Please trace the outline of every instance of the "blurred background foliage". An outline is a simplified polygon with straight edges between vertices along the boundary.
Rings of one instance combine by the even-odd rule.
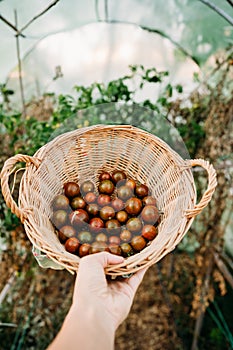
[[[159,349],[233,349],[233,321],[231,309],[233,293],[233,227],[232,223],[233,129],[233,68],[232,27],[228,20],[217,11],[210,8],[201,1],[187,0],[170,0],[165,9],[163,1],[126,1],[100,1],[72,4],[63,1],[43,2],[46,10],[43,14],[37,4],[32,16],[32,6],[28,6],[23,22],[22,7],[17,7],[22,26],[38,12],[42,14],[23,30],[25,38],[19,36],[22,50],[18,58],[14,55],[17,65],[10,73],[4,71],[7,79],[1,83],[0,124],[1,167],[6,159],[17,153],[33,155],[35,151],[57,135],[72,128],[100,123],[133,124],[160,136],[185,157],[202,158],[210,161],[217,171],[218,185],[211,203],[195,220],[189,232],[176,249],[148,271],[144,281],[138,292],[129,317],[119,328],[116,338],[116,349]],[[65,271],[42,270],[36,263],[31,252],[31,246],[18,219],[7,209],[1,194],[0,201],[0,275],[0,350],[44,349],[56,334],[70,305],[74,277]],[[35,57],[40,54],[38,47],[44,36],[66,30],[72,30],[92,21],[105,22],[112,25],[116,22],[136,24],[148,32],[171,42],[174,60],[166,61],[165,68],[144,64],[150,61],[134,63],[126,61],[127,67],[114,71],[115,77],[110,74],[98,80],[90,74],[89,81],[80,78],[88,73],[87,69],[77,74],[75,85],[63,72],[63,67],[52,61],[53,70],[44,69],[52,85],[39,80],[40,89],[29,94],[25,88],[29,79],[33,80],[32,71],[27,68],[31,64],[36,73]],[[196,167],[194,172],[198,201],[207,187],[206,174]],[[188,57],[189,67],[194,74],[187,87],[185,76],[173,76],[178,63],[186,64],[184,57]],[[232,19],[232,0],[221,1],[210,2]],[[3,10],[0,18],[12,20],[7,11],[12,8],[14,1],[8,3],[3,0],[0,4]],[[58,15],[62,8],[64,21],[50,21]],[[16,199],[20,177],[19,175],[14,193]],[[9,25],[2,20],[0,25],[9,30]],[[104,70],[114,67],[103,62]],[[169,130],[176,130],[175,136],[170,137]],[[62,85],[58,85],[65,80],[69,91]],[[0,45],[4,45],[7,35],[3,34],[3,40]],[[160,48],[162,53],[166,52],[166,45]],[[11,42],[8,47],[14,48],[15,43]],[[74,7],[79,10],[74,17]],[[125,10],[134,7],[135,11]],[[86,17],[80,16],[85,11]],[[34,50],[30,48],[33,42]]]

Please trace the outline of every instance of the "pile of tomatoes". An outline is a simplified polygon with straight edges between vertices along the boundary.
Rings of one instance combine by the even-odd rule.
[[[126,173],[121,170],[114,170],[112,173],[104,171],[100,173],[97,188],[93,182],[88,180],[79,184],[75,182],[68,182],[63,185],[63,193],[55,196],[52,202],[52,208],[53,212],[51,220],[56,229],[60,241],[68,252],[78,255],[79,257],[103,251],[107,251],[113,254],[121,255],[127,257],[139,252],[146,247],[147,243],[155,238],[157,234],[157,227],[160,221],[160,213],[156,204],[156,200],[150,193],[147,185],[139,183],[135,180],[127,177]]]

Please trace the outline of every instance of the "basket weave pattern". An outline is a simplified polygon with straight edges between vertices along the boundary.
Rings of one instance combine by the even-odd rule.
[[[162,140],[151,134],[135,127],[123,125],[113,126],[96,125],[91,127],[79,129],[59,136],[38,150],[34,156],[17,155],[9,159],[5,163],[1,173],[2,191],[7,204],[24,224],[26,233],[33,245],[53,260],[71,272],[77,271],[80,258],[67,252],[64,247],[59,241],[50,220],[52,214],[51,203],[55,195],[61,193],[65,182],[74,181],[81,183],[88,179],[98,185],[99,172],[105,170],[110,172],[114,169],[124,170],[129,178],[133,178],[147,184],[153,195],[157,200],[159,209],[163,212],[157,236],[152,242],[139,253],[125,259],[121,265],[107,266],[106,273],[117,276],[133,272],[157,262],[166,254],[174,249],[184,236],[192,223],[195,216],[200,213],[210,200],[217,184],[215,170],[209,163],[201,159],[191,160],[184,160]],[[20,184],[18,204],[13,200],[9,188],[9,177],[15,164],[21,161],[26,162],[27,166]],[[208,187],[200,202],[196,205],[196,190],[191,168],[196,165],[200,166],[207,170],[208,176]]]

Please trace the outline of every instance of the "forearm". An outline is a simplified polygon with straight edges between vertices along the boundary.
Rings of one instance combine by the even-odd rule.
[[[97,312],[96,310],[88,309],[88,307],[83,310],[81,306],[73,305],[67,315],[60,331],[52,343],[47,350],[62,350],[66,349],[73,350],[113,350],[114,346],[114,340],[115,332],[113,327],[105,320],[101,311]]]

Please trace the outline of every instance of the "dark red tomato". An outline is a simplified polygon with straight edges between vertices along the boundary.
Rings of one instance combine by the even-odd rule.
[[[106,228],[108,233],[111,234],[115,235],[119,234],[121,229],[121,225],[118,220],[114,219],[113,219],[106,221],[105,226]]]
[[[113,199],[111,203],[111,204],[113,208],[116,212],[121,211],[124,207],[124,202],[120,199],[116,197],[116,198]]]
[[[89,192],[85,195],[84,199],[86,203],[91,204],[89,203],[94,203],[96,201],[97,197],[95,193],[93,192]]]
[[[79,240],[75,237],[72,237],[68,239],[67,240],[65,243],[65,248],[68,252],[73,253],[79,252],[78,251],[78,247],[79,249],[80,244]]]
[[[126,226],[126,227],[129,231],[133,233],[137,233],[141,231],[142,227],[142,223],[140,219],[136,217],[135,218],[131,218],[127,221]]]
[[[104,223],[103,220],[97,217],[92,218],[89,222],[89,227],[91,231],[91,232],[96,233],[100,232],[104,227]]]
[[[117,193],[118,197],[124,201],[125,201],[131,197],[132,197],[133,193],[130,187],[126,186],[127,185],[122,185],[124,186],[120,186],[117,190]]]
[[[159,213],[158,208],[152,205],[146,205],[143,209],[141,213],[141,217],[144,222],[145,223],[154,225],[152,224],[154,224],[158,221],[159,217]]]
[[[105,194],[101,194],[97,197],[97,201],[98,205],[103,206],[109,205],[111,201],[111,197],[109,195]]]
[[[92,235],[89,231],[85,230],[83,230],[78,233],[78,238],[81,243],[91,243],[93,240]]]
[[[75,226],[80,226],[86,223],[88,223],[89,219],[89,215],[88,214],[85,210],[81,209],[76,209],[78,210],[73,211],[69,216],[71,224]]]
[[[136,186],[135,192],[138,197],[142,198],[148,196],[149,190],[147,186],[143,184],[139,184],[141,185]]]
[[[62,242],[66,241],[68,237],[69,238],[72,237],[76,235],[76,231],[75,230],[72,226],[66,225],[64,226],[62,226],[59,230],[59,237]]]
[[[64,187],[63,185],[65,195],[70,198],[76,197],[80,195],[80,188],[78,184],[74,182],[68,182],[64,184]]]
[[[96,216],[97,216],[99,212],[99,208],[98,204],[94,203],[91,203],[87,205],[86,210],[87,211],[89,215]]]
[[[157,202],[155,198],[151,196],[146,196],[148,197],[145,197],[142,199],[143,205],[151,205],[156,206]]]
[[[84,182],[81,185],[81,191],[82,195],[84,195],[89,192],[94,192],[94,183],[88,180]]]
[[[105,244],[108,240],[108,238],[106,234],[102,232],[101,232],[97,234],[95,238],[96,241],[99,242],[105,242]]]
[[[74,197],[71,201],[70,203],[73,210],[80,209],[84,209],[86,205],[86,203],[82,197]]]
[[[130,243],[134,250],[137,251],[141,251],[146,245],[146,240],[141,236],[134,236],[131,241]]]
[[[125,175],[124,171],[119,170],[115,170],[114,172],[113,170],[112,176],[112,180],[115,184],[122,180],[126,179],[126,173]]]
[[[83,244],[79,247],[78,256],[79,254],[80,258],[84,256],[89,255],[89,253],[91,245],[89,243],[85,243]]]
[[[99,241],[99,242],[96,241],[92,243],[90,249],[90,254],[93,254],[104,251],[109,251],[108,245],[104,242]]]
[[[53,200],[52,205],[53,209],[57,210],[62,209],[68,209],[69,207],[69,199],[65,196],[61,194],[59,195],[57,195]]]
[[[129,199],[128,199],[126,203],[125,208],[126,212],[131,215],[137,215],[141,212],[142,206],[142,202],[139,198],[133,197]]]
[[[128,257],[129,256],[134,254],[132,253],[134,253],[132,248],[130,244],[128,243],[122,243],[120,247],[121,247],[121,253],[124,257]]]
[[[58,210],[54,212],[51,220],[55,227],[58,228],[59,228],[65,225],[67,221],[68,217],[67,212],[64,210]]]
[[[105,206],[101,208],[99,214],[101,218],[101,219],[105,220],[109,220],[114,218],[115,214],[115,210],[110,206]]]
[[[111,253],[117,255],[121,255],[121,250],[120,246],[113,244],[109,244],[108,246],[110,254]]]
[[[120,240],[119,236],[110,236],[109,239],[109,244],[119,245],[120,244]]]
[[[128,220],[128,216],[127,212],[122,210],[122,211],[117,212],[116,217],[117,220],[122,224],[126,222]]]
[[[157,233],[157,228],[155,226],[148,224],[143,227],[141,235],[146,239],[150,241],[151,240],[152,240],[156,237]]]
[[[135,180],[131,179],[127,179],[129,180],[126,180],[125,185],[129,187],[132,191],[134,191],[136,187],[136,183]]]
[[[104,180],[100,182],[98,188],[99,193],[102,193],[110,195],[114,192],[115,187],[112,181],[110,180]]]
[[[106,172],[102,172],[99,176],[99,180],[100,182],[104,180],[111,180],[112,178],[110,173]]]
[[[129,242],[131,240],[132,236],[131,232],[129,230],[125,229],[121,231],[120,235],[120,239],[124,242]]]
[[[98,204],[96,203],[91,203],[87,205],[86,210],[88,213],[89,214],[93,216],[95,216],[99,215],[99,212],[100,208]]]

